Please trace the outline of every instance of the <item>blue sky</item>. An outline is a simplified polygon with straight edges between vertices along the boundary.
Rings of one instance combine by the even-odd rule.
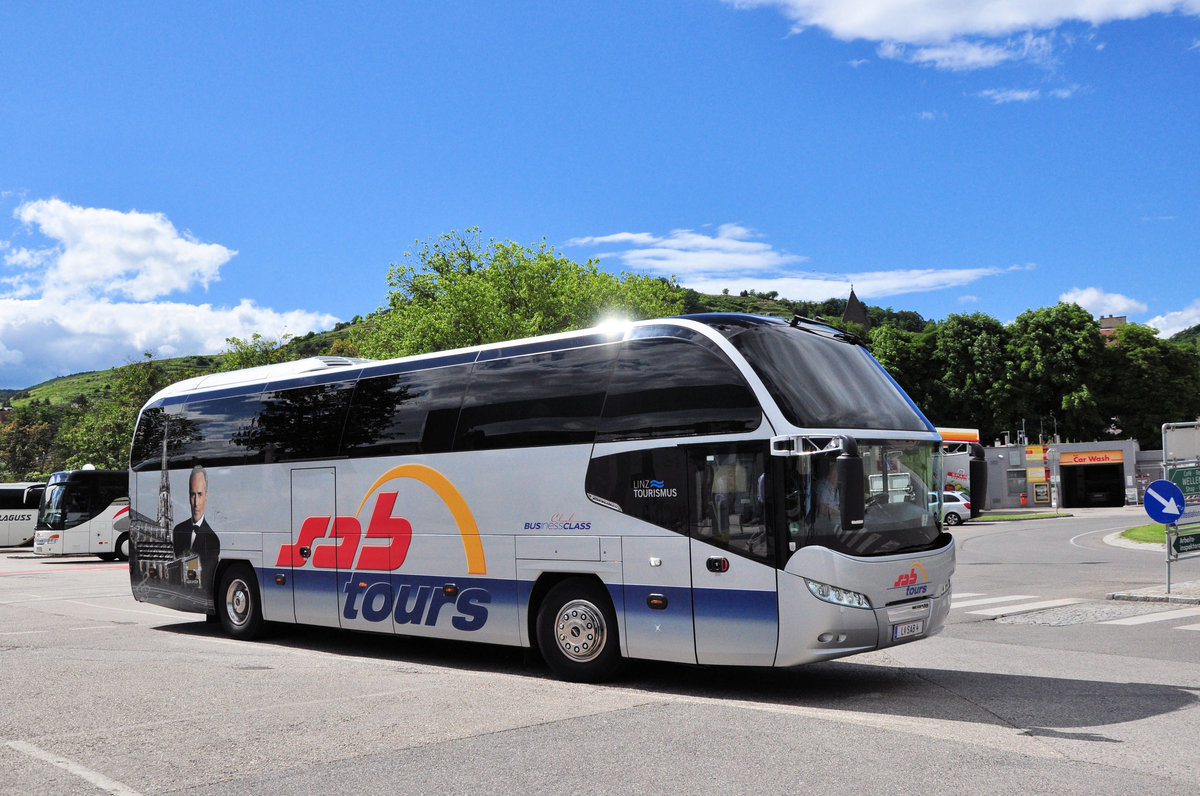
[[[220,351],[229,336],[300,334],[375,310],[386,299],[386,269],[419,241],[474,225],[486,236],[532,244],[544,238],[572,259],[598,257],[606,270],[670,275],[701,291],[775,290],[787,298],[845,297],[851,283],[863,301],[940,319],[951,313],[983,312],[1006,322],[1027,309],[1071,299],[1099,314],[1123,314],[1170,334],[1200,322],[1200,0],[678,0],[674,2],[414,2],[4,3],[0,13],[0,387],[25,387],[54,376],[124,364],[149,351],[166,356]]]

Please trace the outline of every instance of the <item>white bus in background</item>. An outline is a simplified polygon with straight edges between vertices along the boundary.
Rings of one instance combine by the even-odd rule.
[[[34,535],[39,503],[45,484],[36,482],[0,483],[0,547],[22,546],[31,542]]]
[[[614,675],[624,657],[701,664],[787,667],[924,639],[942,629],[949,610],[956,547],[926,495],[942,486],[941,436],[856,338],[807,320],[716,313],[641,322],[386,361],[318,358],[184,380],[154,395],[141,410],[131,452],[131,588],[136,599],[216,616],[235,638],[255,638],[273,621],[534,647],[562,679],[596,681]]]
[[[94,554],[104,560],[127,560],[129,556],[129,519],[128,476],[125,471],[85,468],[78,470],[58,472],[51,475],[41,499],[34,538],[34,553],[41,555],[79,555]]]

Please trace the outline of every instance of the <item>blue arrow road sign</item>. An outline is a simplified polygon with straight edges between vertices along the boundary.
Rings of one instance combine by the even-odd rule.
[[[1172,524],[1178,522],[1184,512],[1184,498],[1182,489],[1171,481],[1161,479],[1153,482],[1145,488],[1144,506],[1147,513],[1152,520],[1163,524]]]

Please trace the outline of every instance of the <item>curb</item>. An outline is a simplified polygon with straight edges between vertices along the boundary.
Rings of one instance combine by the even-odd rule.
[[[970,521],[975,522],[1006,522],[1021,521],[1041,519],[1055,519],[1071,517],[1075,515],[1069,513],[1049,514],[1042,513],[1038,514],[1031,513],[1027,516],[1023,516],[1018,514],[1008,514],[1001,516],[982,515]]]
[[[1167,594],[1165,585],[1136,590],[1128,592],[1116,592],[1107,594],[1105,599],[1127,601],[1167,603],[1171,604],[1200,605],[1200,581],[1193,581],[1177,584],[1173,584],[1171,592]]]

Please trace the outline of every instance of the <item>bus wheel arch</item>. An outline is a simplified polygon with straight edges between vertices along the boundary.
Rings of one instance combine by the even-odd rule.
[[[260,637],[264,634],[266,627],[262,611],[261,593],[254,570],[246,561],[222,562],[216,578],[217,588],[214,597],[215,611],[226,634],[233,638],[241,640],[252,640]]]
[[[114,545],[114,553],[117,560],[124,561],[128,561],[130,556],[130,534],[127,532],[122,532],[119,536]]]
[[[577,682],[600,682],[610,679],[618,673],[623,663],[616,612],[611,598],[602,581],[594,576],[578,576],[566,575],[550,580],[536,604],[533,599],[538,593],[537,588],[531,598],[531,606],[537,605],[534,640],[542,656],[555,675],[562,679]]]

